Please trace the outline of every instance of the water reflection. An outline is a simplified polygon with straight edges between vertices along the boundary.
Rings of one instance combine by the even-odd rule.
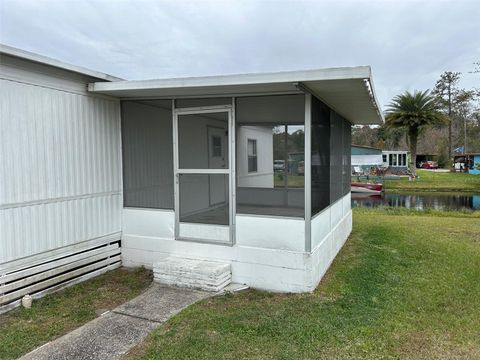
[[[375,207],[382,206],[401,207],[419,210],[430,209],[451,209],[453,210],[468,209],[480,210],[480,195],[430,194],[386,194],[378,195],[358,194],[352,193],[352,207]]]

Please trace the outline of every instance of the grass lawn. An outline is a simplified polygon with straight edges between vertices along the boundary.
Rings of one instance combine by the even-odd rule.
[[[287,182],[287,187],[292,188],[304,188],[304,176],[296,175],[288,175]],[[277,187],[281,187],[281,188],[285,187],[285,182],[283,173],[277,172],[274,175],[274,186]]]
[[[417,170],[417,174],[421,178],[416,181],[408,181],[408,179],[394,180],[385,180],[384,183],[385,190],[388,192],[393,192],[409,190],[420,191],[443,191],[466,192],[473,192],[480,193],[480,175],[474,175],[463,173],[440,173],[423,170]]]
[[[100,313],[113,308],[140,294],[151,282],[151,272],[141,269],[132,271],[121,268],[109,272],[95,278],[34,301],[31,309],[18,308],[0,316],[0,359],[14,359],[49,341],[54,339],[72,330],[97,317]]]
[[[480,359],[480,213],[442,212],[430,211],[425,213],[402,210],[374,210],[354,209],[354,231],[316,291],[311,294],[274,294],[253,290],[209,299],[189,307],[157,330],[142,344],[129,354],[129,358],[142,359],[227,358],[273,358],[277,359],[306,358],[457,358]]]

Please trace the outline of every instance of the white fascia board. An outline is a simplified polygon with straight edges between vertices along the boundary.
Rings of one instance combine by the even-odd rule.
[[[370,78],[371,71],[369,66],[361,66],[357,67],[349,67],[308,70],[267,73],[239,74],[232,75],[210,76],[144,80],[118,81],[114,83],[108,83],[100,82],[89,84],[89,91],[93,92],[112,91],[138,90],[201,87],[207,87],[264,84],[289,83],[308,81],[321,80],[352,79],[366,79]]]
[[[377,97],[373,80],[373,77],[371,73],[370,76],[368,79],[370,87],[371,92],[372,100],[376,106],[377,112],[383,124],[385,121],[385,120],[383,112],[381,110],[380,104]]]
[[[6,45],[0,43],[0,55],[7,55],[54,67],[88,76],[94,78],[103,80],[111,82],[123,80],[123,79],[117,77],[78,66],[62,62],[58,60],[54,59],[41,55],[30,52]]]
[[[238,96],[242,94],[276,94],[300,91],[310,92],[354,124],[383,124],[383,119],[374,90],[373,85],[370,66],[361,66],[357,67],[348,67],[268,73],[247,74],[161,79],[125,81],[120,81],[111,83],[99,82],[89,84],[88,90],[94,92],[122,98],[167,98],[209,96]]]

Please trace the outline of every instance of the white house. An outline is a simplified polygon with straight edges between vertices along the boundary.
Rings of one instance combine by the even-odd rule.
[[[383,120],[379,110],[369,66],[302,71],[139,81],[127,81],[3,45],[1,49],[0,165],[0,304],[14,303],[27,292],[36,296],[119,266],[151,266],[165,257],[200,259],[230,264],[232,282],[274,291],[305,292],[315,288],[351,231],[352,219],[350,204],[350,128],[352,124],[381,124]],[[286,159],[284,171],[274,171],[274,161]],[[296,171],[291,171],[288,161],[294,155],[299,160]]]
[[[408,155],[408,151],[398,150],[383,150],[382,153],[383,167],[390,168],[393,170],[406,170],[408,167],[408,162],[409,160]]]

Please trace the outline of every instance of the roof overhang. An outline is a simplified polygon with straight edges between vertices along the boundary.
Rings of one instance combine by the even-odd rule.
[[[353,124],[362,125],[380,125],[384,121],[375,92],[372,79],[370,66],[355,67],[333,68],[313,70],[252,74],[180,78],[130,81],[98,82],[89,84],[89,91],[126,99],[139,99],[238,96],[269,94],[283,94],[301,92],[309,92],[324,102]]]
[[[32,62],[47,65],[52,67],[69,71],[90,77],[101,80],[108,81],[114,81],[123,80],[123,79],[110,75],[78,66],[62,62],[58,60],[34,53],[13,47],[4,44],[0,44],[0,55],[7,55],[13,57],[31,61]]]

